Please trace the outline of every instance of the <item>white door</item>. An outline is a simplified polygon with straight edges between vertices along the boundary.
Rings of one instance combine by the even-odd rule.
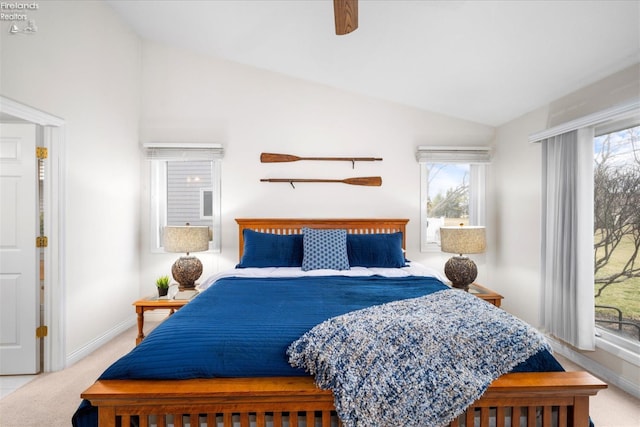
[[[0,124],[0,374],[33,374],[39,371],[39,344],[36,334],[39,312],[38,272],[37,252],[35,241],[39,233],[37,194],[37,164],[35,152],[36,142],[36,124]]]

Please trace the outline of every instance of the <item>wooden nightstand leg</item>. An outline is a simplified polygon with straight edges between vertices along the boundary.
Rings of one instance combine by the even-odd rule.
[[[138,335],[136,339],[136,345],[137,345],[145,338],[143,330],[144,324],[144,309],[141,307],[136,307],[137,317]]]

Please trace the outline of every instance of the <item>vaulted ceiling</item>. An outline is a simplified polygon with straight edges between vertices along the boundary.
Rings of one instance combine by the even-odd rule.
[[[332,0],[201,0],[197,1],[107,0],[143,38],[346,90],[492,126],[503,124],[551,101],[640,61],[640,0],[496,1],[359,0],[359,28],[348,35],[336,36],[334,26]]]

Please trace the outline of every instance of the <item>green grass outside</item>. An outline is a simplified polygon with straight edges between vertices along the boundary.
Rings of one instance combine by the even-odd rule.
[[[606,305],[618,307],[623,313],[623,318],[640,321],[640,278],[632,278],[620,283],[612,284],[605,289],[600,297],[596,297],[595,302],[596,305]],[[600,276],[605,276],[613,272],[620,271],[622,267],[629,257],[633,250],[631,240],[621,243],[612,256],[608,265],[603,268],[598,274]],[[611,314],[612,310],[606,310],[596,309],[596,313]],[[596,285],[594,288],[594,292],[600,287]]]
[[[624,318],[640,321],[640,279],[634,278],[618,284],[611,285],[602,293],[601,297],[595,299],[595,305],[603,305],[614,306],[620,309],[623,313]],[[606,310],[596,309],[596,312],[609,313],[613,312],[610,310]]]

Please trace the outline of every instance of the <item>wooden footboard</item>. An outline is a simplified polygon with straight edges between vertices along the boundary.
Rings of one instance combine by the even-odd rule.
[[[99,408],[99,427],[134,426],[197,426],[204,427],[223,426],[290,427],[319,425],[326,427],[341,425],[334,412],[332,392],[316,388],[311,377],[200,379],[175,381],[159,380],[108,380],[98,381],[83,393],[83,397]],[[498,426],[587,427],[589,423],[589,398],[607,385],[586,372],[555,372],[551,373],[516,373],[504,375],[493,383],[482,397],[449,426],[474,426],[487,427],[491,424]]]

